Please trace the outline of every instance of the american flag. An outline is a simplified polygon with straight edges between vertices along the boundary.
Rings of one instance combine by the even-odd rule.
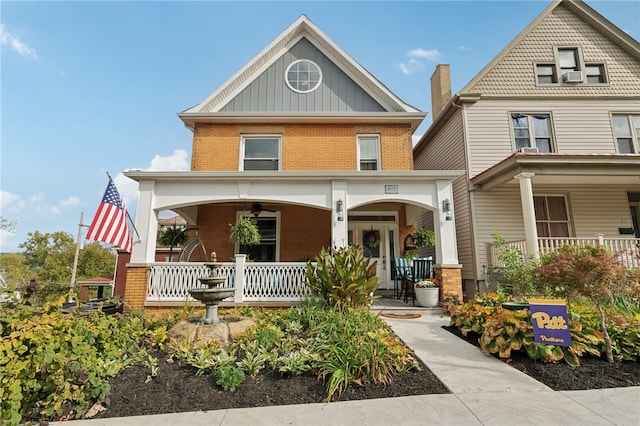
[[[86,239],[99,241],[110,244],[120,248],[129,253],[132,253],[132,241],[127,222],[127,212],[124,204],[113,181],[109,177],[109,182],[102,200],[87,233]]]

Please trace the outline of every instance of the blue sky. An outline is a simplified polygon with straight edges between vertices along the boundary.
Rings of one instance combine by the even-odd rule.
[[[17,245],[27,240],[27,233],[65,231],[76,237],[81,211],[85,214],[84,224],[90,223],[104,192],[109,171],[134,218],[137,184],[120,174],[125,169],[164,170],[189,170],[192,136],[176,115],[207,97],[298,18],[304,14],[345,51],[404,101],[425,112],[431,110],[429,79],[437,63],[450,63],[453,93],[457,92],[548,5],[548,1],[343,1],[268,1],[254,2],[208,1],[174,2],[170,1],[34,2],[0,0],[1,79],[0,132],[0,216],[15,223],[15,233],[0,231],[0,252],[20,251]],[[640,1],[588,1],[587,3],[637,40],[640,36]],[[430,113],[415,134],[419,137],[432,121]]]

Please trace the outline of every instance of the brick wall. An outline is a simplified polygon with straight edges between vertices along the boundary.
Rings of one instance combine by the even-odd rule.
[[[445,298],[457,296],[462,303],[463,299],[463,295],[461,271],[461,267],[457,267],[435,266],[435,277],[437,282],[440,283],[441,288],[440,297],[442,301]]]
[[[147,294],[147,284],[149,280],[150,269],[148,265],[128,265],[127,270],[127,275],[124,299],[126,312],[134,311],[143,309]]]
[[[335,125],[311,124],[267,125],[198,124],[194,131],[191,169],[195,171],[237,171],[239,167],[241,134],[271,134],[282,135],[282,170],[290,171],[339,170],[357,170],[357,157],[356,138],[358,134],[379,134],[381,138],[381,161],[383,170],[413,170],[413,161],[411,131],[409,125],[382,125],[370,126],[333,124]]]

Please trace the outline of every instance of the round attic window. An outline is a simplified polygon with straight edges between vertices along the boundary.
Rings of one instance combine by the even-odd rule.
[[[322,80],[322,73],[320,67],[315,63],[309,60],[303,59],[294,62],[286,69],[286,82],[289,87],[296,92],[301,93],[308,93],[318,88]]]

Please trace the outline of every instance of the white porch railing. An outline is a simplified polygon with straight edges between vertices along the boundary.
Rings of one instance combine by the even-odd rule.
[[[245,263],[243,257],[234,262],[221,262],[218,275],[228,277],[221,287],[236,287],[234,302],[282,302],[301,301],[309,294],[304,282],[304,273],[306,269],[306,262]],[[209,275],[209,271],[203,262],[165,262],[152,264],[148,286],[147,302],[174,302],[195,301],[189,294],[188,289],[204,287],[198,279]]]
[[[538,238],[538,244],[540,256],[557,250],[564,245],[585,245],[604,246],[614,255],[616,259],[624,263],[630,269],[635,269],[640,268],[640,239],[618,238],[605,238],[601,235],[594,238]],[[503,266],[502,262],[498,259],[498,253],[497,246],[490,242],[487,246],[487,256],[488,266]],[[504,247],[518,249],[521,253],[526,254],[526,245],[524,240],[506,242]]]

